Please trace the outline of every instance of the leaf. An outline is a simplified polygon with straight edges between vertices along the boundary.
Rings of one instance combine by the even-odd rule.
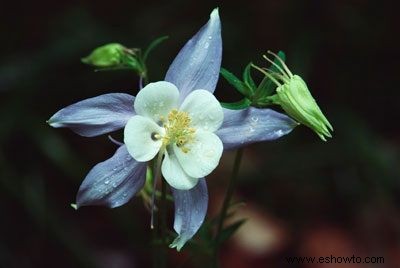
[[[243,98],[243,99],[237,102],[228,103],[222,102],[220,103],[223,108],[234,110],[239,110],[247,108],[251,105],[252,102],[248,99],[247,98]]]
[[[221,75],[225,78],[230,85],[231,85],[238,91],[243,95],[247,97],[251,96],[251,89],[243,82],[233,74],[227,70],[223,68],[221,68],[220,71]]]
[[[271,96],[274,92],[277,86],[267,77],[264,77],[264,78],[259,85],[257,89],[257,92],[260,92],[262,97]],[[277,55],[284,61],[286,60],[286,57],[284,52],[283,51],[279,51]],[[275,72],[279,72],[278,68],[273,64],[272,64],[270,68],[271,71]],[[276,57],[273,62],[282,68],[282,64],[280,62]]]
[[[243,80],[246,85],[250,88],[252,93],[257,89],[257,86],[251,76],[251,67],[252,63],[250,62],[246,67],[243,73]]]
[[[143,62],[147,62],[146,61],[150,52],[153,50],[163,42],[169,38],[169,36],[162,36],[152,41],[149,45],[144,52],[143,57]]]
[[[242,219],[230,225],[222,230],[219,236],[217,241],[214,241],[218,244],[222,244],[225,241],[229,239],[242,225],[243,224],[245,223],[246,219]]]

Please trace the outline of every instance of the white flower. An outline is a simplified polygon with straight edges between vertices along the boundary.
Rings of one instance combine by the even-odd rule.
[[[124,128],[124,141],[128,151],[135,160],[141,162],[146,162],[152,159],[159,153],[164,154],[161,170],[164,177],[169,184],[176,189],[185,190],[193,188],[197,183],[199,179],[208,175],[217,167],[223,151],[223,145],[219,137],[213,133],[221,127],[223,120],[223,111],[221,105],[210,91],[200,89],[192,91],[184,100],[180,102],[180,94],[175,84],[163,81],[146,85],[137,95],[134,104],[134,108],[137,114],[130,119]]]

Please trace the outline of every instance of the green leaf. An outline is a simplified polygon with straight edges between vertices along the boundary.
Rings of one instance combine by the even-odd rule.
[[[223,68],[221,68],[220,71],[221,75],[225,78],[230,85],[231,85],[238,91],[243,95],[247,97],[251,96],[251,89],[243,82],[233,74],[227,70]]]
[[[257,89],[257,92],[259,92],[260,96],[264,97],[273,95],[275,91],[277,86],[267,77],[264,77],[264,78],[259,85]],[[283,51],[279,51],[277,55],[284,61],[286,60],[286,57],[284,52]],[[275,72],[279,72],[278,68],[275,65],[271,64],[270,70]],[[278,65],[278,66],[282,68],[282,65],[279,60],[275,58],[274,63]]]
[[[246,219],[242,219],[230,225],[222,230],[219,237],[218,241],[214,241],[219,244],[220,244],[229,239],[241,226],[245,223]]]
[[[239,110],[247,108],[251,105],[252,102],[248,99],[247,98],[243,98],[243,99],[237,102],[228,103],[222,102],[220,103],[223,108],[234,110]]]
[[[243,73],[243,80],[246,85],[250,88],[252,93],[257,89],[257,86],[251,76],[251,67],[252,63],[250,62],[246,67]]]
[[[162,36],[152,41],[149,45],[144,52],[143,56],[143,60],[145,63],[147,59],[150,52],[153,50],[163,42],[169,38],[169,36]]]

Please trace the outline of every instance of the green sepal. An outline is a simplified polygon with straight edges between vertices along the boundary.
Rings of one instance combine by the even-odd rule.
[[[163,36],[158,38],[157,38],[151,42],[144,52],[142,58],[143,62],[146,62],[147,59],[151,51],[152,51],[163,42],[169,38],[169,36]]]
[[[256,95],[260,98],[265,98],[263,97],[271,96],[275,91],[277,86],[266,76],[264,78],[259,85],[256,91]],[[284,52],[283,51],[279,51],[277,55],[284,61],[286,60],[286,56]],[[272,64],[270,68],[271,71],[275,72],[279,72],[278,68]],[[276,58],[275,57],[274,63],[278,65],[279,67],[283,68],[283,67],[280,61]]]
[[[246,219],[242,219],[240,220],[239,220],[225,228],[221,231],[218,241],[214,241],[216,242],[214,243],[221,244],[227,240],[246,222]]]
[[[251,96],[252,95],[252,91],[249,86],[248,86],[232,73],[227,70],[223,68],[220,69],[220,74],[225,78],[230,85],[231,85],[239,92],[243,95],[247,97]]]
[[[257,86],[256,84],[251,76],[251,67],[252,63],[250,62],[245,68],[243,74],[243,80],[244,82],[251,91],[252,94],[257,88]]]
[[[221,106],[224,108],[234,110],[239,110],[244,109],[249,107],[252,103],[249,99],[245,98],[244,98],[241,100],[236,102],[228,103],[224,102],[220,102]]]

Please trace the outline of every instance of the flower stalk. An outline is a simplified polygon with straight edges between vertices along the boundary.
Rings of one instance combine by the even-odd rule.
[[[213,267],[215,268],[219,267],[219,263],[218,259],[221,236],[221,234],[225,218],[227,217],[229,206],[235,189],[237,184],[239,171],[243,154],[243,148],[239,148],[236,152],[232,173],[226,193],[218,220],[217,228],[215,238],[215,245],[213,259]]]

